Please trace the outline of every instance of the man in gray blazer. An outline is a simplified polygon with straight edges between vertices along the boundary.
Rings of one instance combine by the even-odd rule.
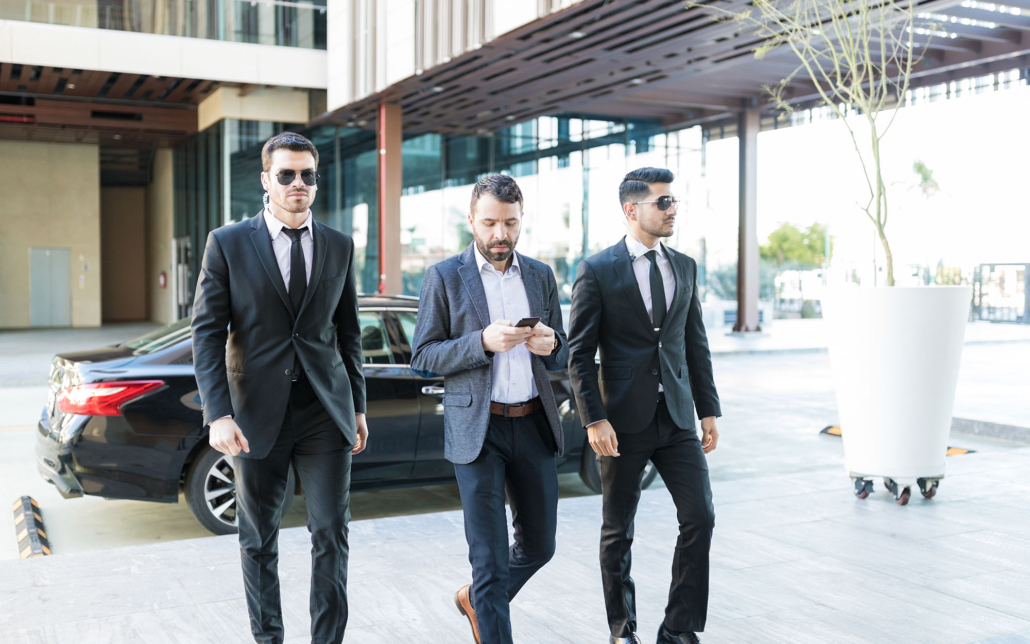
[[[454,598],[459,611],[468,618],[476,644],[513,644],[508,603],[535,572],[550,560],[555,548],[558,490],[555,456],[564,452],[563,432],[547,372],[564,368],[569,357],[554,274],[548,265],[514,252],[522,227],[522,194],[513,178],[503,175],[490,175],[473,188],[469,218],[475,241],[460,254],[430,267],[425,274],[413,343],[412,369],[423,376],[442,375],[445,379],[445,457],[453,463],[462,500],[473,582],[459,589]],[[515,543],[509,547],[505,510],[505,494],[512,510]],[[540,318],[534,325],[517,326],[524,318]]]

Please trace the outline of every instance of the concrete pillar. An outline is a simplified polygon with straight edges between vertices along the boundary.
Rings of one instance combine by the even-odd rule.
[[[755,332],[761,330],[759,323],[759,247],[757,235],[757,139],[760,127],[760,111],[752,108],[741,113],[738,119],[739,163],[739,216],[737,294],[737,319],[733,332]]]
[[[379,293],[399,294],[403,292],[400,233],[400,204],[402,188],[402,107],[398,104],[381,102],[379,111],[378,134],[378,229]]]

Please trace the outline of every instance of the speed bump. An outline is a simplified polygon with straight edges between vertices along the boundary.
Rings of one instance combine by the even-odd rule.
[[[46,533],[43,528],[43,522],[37,502],[28,496],[23,496],[13,505],[14,519],[14,525],[20,558],[42,557],[51,554],[50,545]]]
[[[965,454],[975,453],[975,450],[953,447],[947,447],[946,456],[964,455]],[[827,426],[819,432],[822,434],[830,435],[840,437],[842,433],[840,426]]]

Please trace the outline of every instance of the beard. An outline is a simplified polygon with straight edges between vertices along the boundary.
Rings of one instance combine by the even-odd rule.
[[[670,237],[674,234],[674,230],[667,230],[663,227],[667,224],[664,214],[662,216],[654,219],[643,220],[639,220],[640,229],[644,232],[655,237],[665,238]]]
[[[287,198],[285,194],[269,193],[269,198],[271,202],[284,211],[296,214],[307,212],[313,202],[314,197],[311,191],[306,191],[306,199],[296,200]]]
[[[485,241],[477,237],[475,239],[477,247],[482,255],[490,261],[499,262],[504,262],[508,260],[514,252],[514,248],[518,240],[518,236],[513,240],[505,240],[501,242]],[[490,246],[505,245],[506,249],[500,252],[494,252]]]

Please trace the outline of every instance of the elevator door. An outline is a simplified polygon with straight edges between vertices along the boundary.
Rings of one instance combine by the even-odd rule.
[[[30,248],[30,325],[34,327],[62,327],[71,325],[71,294],[70,248]]]

